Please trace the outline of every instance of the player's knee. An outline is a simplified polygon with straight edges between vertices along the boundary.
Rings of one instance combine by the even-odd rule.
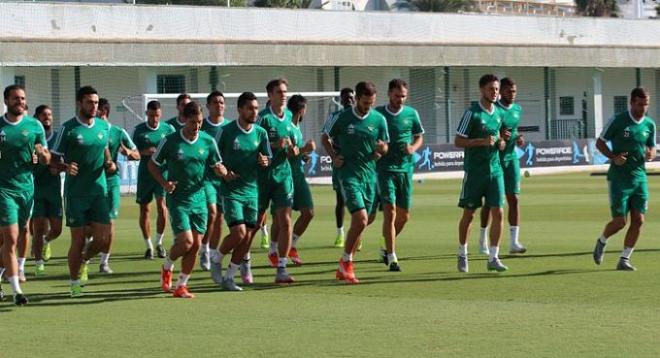
[[[150,211],[150,209],[149,205],[143,204],[141,204],[140,207],[140,215],[149,215]]]
[[[517,195],[515,194],[511,194],[507,195],[507,201],[509,205],[509,207],[517,206],[519,202],[519,199]]]
[[[313,218],[315,214],[314,210],[310,208],[311,209],[306,209],[302,210],[301,214],[303,217],[305,219],[309,221]]]
[[[50,229],[49,236],[53,238],[59,237],[61,234],[62,230],[62,226],[61,224],[59,225],[52,225]]]
[[[612,223],[615,228],[617,231],[623,229],[626,225],[626,221],[625,217],[615,217],[617,218],[613,218]]]
[[[631,215],[631,219],[630,222],[631,226],[638,228],[642,226],[644,223],[644,217],[641,215]]]
[[[362,214],[355,214],[353,217],[353,225],[358,229],[364,229],[369,224],[369,220],[370,218],[364,213]]]

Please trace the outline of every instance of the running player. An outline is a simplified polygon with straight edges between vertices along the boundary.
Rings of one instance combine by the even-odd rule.
[[[517,85],[511,78],[503,78],[500,83],[500,98],[496,104],[503,116],[502,129],[503,135],[511,138],[506,143],[505,149],[500,152],[500,159],[504,175],[504,181],[505,191],[508,207],[508,220],[510,227],[510,254],[522,254],[526,252],[526,248],[519,242],[519,229],[520,213],[519,205],[520,183],[521,181],[519,160],[514,147],[524,145],[524,139],[522,135],[518,133],[518,127],[522,114],[522,109],[520,105],[515,102],[517,94]],[[481,211],[480,252],[484,254],[488,254],[488,223],[490,216],[490,211],[488,206],[484,206]]]
[[[33,230],[33,252],[35,259],[35,276],[45,275],[45,262],[51,258],[51,250],[50,243],[61,235],[63,213],[61,187],[62,183],[59,171],[51,166],[38,164],[34,172],[34,204],[31,223]],[[56,137],[53,127],[52,109],[46,105],[39,105],[35,111],[35,116],[41,123],[44,128],[47,142],[49,147],[53,148]]]
[[[110,229],[110,214],[107,198],[107,183],[105,173],[116,171],[116,166],[112,160],[108,149],[109,129],[108,123],[96,117],[99,99],[96,90],[90,86],[82,86],[76,94],[77,113],[75,117],[64,123],[58,134],[53,151],[61,160],[60,165],[66,172],[64,188],[66,223],[71,232],[71,243],[68,255],[68,260],[70,279],[70,292],[72,297],[82,296],[82,287],[87,281],[87,261],[106,247]],[[85,226],[90,226],[92,235],[94,239],[83,254],[83,249],[85,242]]]
[[[33,203],[34,195],[33,170],[33,155],[37,155],[39,163],[46,165],[50,162],[50,158],[44,129],[40,122],[26,114],[26,92],[20,85],[12,85],[5,88],[3,94],[7,111],[0,122],[0,210],[2,214],[0,218],[0,258],[0,277],[4,273],[11,286],[14,296],[14,304],[19,305],[24,305],[28,303],[27,297],[23,295],[19,282],[16,246],[21,236],[26,236],[28,222]]]
[[[388,89],[389,103],[375,109],[386,118],[390,143],[388,153],[377,162],[378,182],[384,217],[383,226],[383,235],[385,242],[385,248],[381,253],[384,263],[389,266],[389,271],[401,271],[395,251],[396,239],[409,219],[412,199],[413,171],[414,165],[412,156],[422,145],[424,132],[418,112],[411,107],[405,105],[408,95],[408,85],[406,81],[399,79],[394,79],[389,82]]]
[[[344,220],[345,208],[344,200],[339,187],[338,171],[333,166],[332,173],[332,185],[336,195],[335,215],[337,232],[334,246],[338,248],[344,247],[344,229],[343,224]],[[327,136],[327,126],[332,122],[333,118],[341,112],[351,107],[355,104],[355,94],[353,88],[342,88],[340,92],[340,103],[343,108],[331,114],[323,125],[323,131],[321,137],[323,142]],[[333,145],[336,145],[336,141],[333,141]]]
[[[343,254],[339,262],[339,266],[336,272],[337,279],[350,283],[359,283],[354,273],[353,256],[359,245],[364,231],[368,224],[369,217],[377,207],[376,202],[376,161],[387,153],[389,140],[386,120],[383,116],[372,108],[376,100],[376,86],[370,82],[360,82],[355,86],[356,104],[351,110],[346,110],[335,116],[327,128],[327,136],[323,138],[323,144],[326,151],[330,154],[334,167],[339,170],[339,176],[340,188],[347,207],[351,215],[351,225],[347,236]],[[336,139],[337,147],[332,144]]]
[[[644,88],[636,88],[631,91],[630,100],[630,107],[628,111],[617,114],[609,120],[596,143],[597,149],[611,161],[607,177],[608,181],[610,204],[612,219],[605,227],[601,236],[597,239],[593,253],[595,264],[600,265],[603,259],[605,247],[608,239],[627,226],[626,218],[630,213],[630,224],[626,233],[622,252],[616,267],[617,270],[630,271],[637,270],[629,261],[639,236],[641,227],[645,219],[649,196],[647,176],[645,168],[645,162],[654,160],[656,156],[656,126],[653,120],[646,115],[649,107],[650,95]],[[606,143],[611,142],[611,150]]]
[[[495,104],[499,96],[500,80],[494,75],[488,74],[480,77],[479,84],[481,96],[480,100],[465,111],[459,124],[454,145],[465,150],[464,163],[464,177],[458,206],[463,208],[463,214],[459,224],[459,245],[457,269],[461,272],[469,272],[467,248],[467,242],[475,210],[482,206],[485,197],[485,205],[489,207],[492,220],[490,231],[490,237],[489,258],[487,264],[487,270],[501,272],[509,269],[499,261],[499,245],[503,223],[502,218],[503,214],[504,184],[502,168],[500,161],[499,151],[504,148],[506,138],[500,138],[499,134],[502,125],[503,117],[500,111]]]
[[[208,225],[206,233],[202,241],[200,260],[200,265],[203,271],[208,271],[210,268],[210,249],[217,250],[222,232],[223,215],[220,188],[220,180],[212,170],[208,170],[207,179],[204,184],[207,204],[208,208]],[[212,92],[207,96],[206,107],[210,115],[205,119],[201,129],[215,139],[222,126],[229,122],[224,119],[225,103],[224,93],[216,90]]]
[[[227,172],[222,164],[215,140],[200,129],[204,120],[201,107],[197,102],[190,102],[184,108],[182,113],[186,123],[182,129],[167,136],[160,144],[148,165],[149,171],[168,194],[167,204],[171,219],[171,226],[176,239],[161,270],[161,286],[164,292],[171,292],[173,264],[181,256],[181,270],[173,296],[180,298],[193,298],[196,296],[188,291],[188,281],[194,267],[196,259],[207,224],[207,209],[203,184],[206,178],[207,168],[212,168],[217,175],[224,176]],[[168,169],[167,180],[160,169],[164,165]]]
[[[183,93],[178,96],[176,100],[177,112],[178,112],[177,116],[171,118],[167,120],[167,123],[173,127],[175,131],[179,131],[185,124],[185,119],[183,115],[183,111],[186,105],[191,102],[191,98],[189,94]]]
[[[104,98],[99,98],[98,117],[107,122],[109,127],[109,131],[108,146],[112,160],[116,165],[119,152],[129,160],[139,160],[140,156],[138,150],[128,134],[123,128],[116,126],[112,126],[109,121],[110,107],[108,100]],[[120,206],[120,194],[121,180],[118,170],[111,173],[106,171],[107,191],[107,197],[110,214],[110,229],[109,238],[106,245],[101,249],[99,271],[101,273],[111,274],[113,272],[110,267],[108,262],[110,255],[111,247],[115,234],[115,222],[118,217]]]
[[[156,253],[159,258],[165,258],[166,252],[163,243],[163,239],[167,218],[167,210],[165,202],[165,191],[155,180],[148,171],[148,164],[159,143],[168,135],[176,131],[171,125],[161,122],[161,104],[157,101],[150,101],[147,105],[146,115],[147,120],[134,128],[133,141],[136,145],[141,157],[138,168],[138,174],[136,200],[140,207],[139,223],[146,247],[144,259],[153,259],[153,245],[151,235],[151,226],[149,216],[151,202],[155,196],[157,213],[156,238]]]
[[[271,153],[267,132],[256,124],[259,108],[256,96],[250,92],[245,92],[238,97],[238,119],[223,126],[217,137],[217,143],[221,156],[225,158],[226,173],[221,182],[225,219],[229,228],[229,235],[224,238],[218,250],[213,251],[211,270],[213,280],[221,285],[225,290],[234,291],[239,291],[243,289],[235,284],[234,277],[242,264],[245,255],[249,250],[251,236],[250,232],[257,229],[258,201],[259,188],[258,179],[261,171],[268,166]],[[231,252],[231,261],[224,278],[221,271],[223,258]]]

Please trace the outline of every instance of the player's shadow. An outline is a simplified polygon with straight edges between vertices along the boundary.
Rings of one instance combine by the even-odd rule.
[[[503,257],[510,259],[523,259],[538,258],[565,257],[586,256],[590,256],[594,253],[591,251],[587,251],[583,252],[573,252],[559,253],[537,254],[510,254]],[[654,249],[636,249],[635,251],[636,253],[645,252],[660,252],[660,249],[656,248]],[[620,253],[620,249],[615,249],[611,250],[607,250],[606,253],[615,254]]]
[[[50,307],[55,306],[82,305],[97,304],[118,301],[145,299],[154,299],[163,293],[161,289],[156,287],[152,288],[129,289],[121,290],[111,290],[84,292],[84,296],[77,298],[71,298],[68,292],[55,293],[49,294],[33,294],[28,296],[30,300],[29,306],[45,306]]]

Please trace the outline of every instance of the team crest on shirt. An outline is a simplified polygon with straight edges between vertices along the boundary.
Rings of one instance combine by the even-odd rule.
[[[165,137],[166,136],[165,133],[161,133],[161,139]],[[146,138],[146,135],[145,136]]]
[[[374,131],[375,127],[373,125],[369,125],[368,128],[368,130],[371,131],[369,132]]]
[[[77,144],[82,145],[84,142],[82,135],[78,134],[76,137],[76,140]]]
[[[349,134],[350,135],[355,134],[355,128],[353,124],[350,124],[347,128],[347,134]]]
[[[176,160],[183,160],[184,153],[182,149],[179,149],[176,154]]]
[[[628,127],[626,127],[623,132],[623,137],[625,138],[629,138],[630,136],[630,128]]]
[[[203,148],[199,148],[201,149],[198,149],[198,153],[201,155],[205,154],[204,153],[204,149]]]
[[[100,140],[101,140],[105,137],[104,136],[103,132],[99,132],[97,136],[99,139]]]
[[[233,150],[240,150],[241,146],[240,148],[240,143],[237,137],[233,142]]]
[[[27,137],[29,135],[29,131],[28,130],[24,130],[20,133],[25,137]]]
[[[3,129],[2,131],[1,129],[0,134],[0,143],[4,143],[6,139],[6,134]]]

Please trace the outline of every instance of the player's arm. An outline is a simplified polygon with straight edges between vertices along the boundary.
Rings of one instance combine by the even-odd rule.
[[[383,117],[381,123],[379,127],[378,137],[373,155],[374,159],[377,160],[379,159],[387,153],[389,148],[389,132],[386,120]]]
[[[466,148],[486,146],[491,146],[495,144],[495,138],[491,136],[484,138],[469,138],[469,134],[473,126],[472,116],[472,112],[470,110],[466,110],[463,115],[458,127],[454,141],[454,145],[459,148]]]
[[[209,155],[207,159],[207,162],[214,172],[218,177],[224,177],[227,175],[227,171],[226,167],[222,163],[222,158],[219,152],[217,143],[216,143],[215,139],[212,139],[212,144],[209,149]]]
[[[272,153],[271,146],[267,136],[264,132],[264,135],[262,136],[257,155],[257,164],[262,168],[266,168],[270,164],[270,160],[272,157]]]
[[[38,159],[38,162],[43,165],[49,165],[49,164],[51,160],[51,155],[49,150],[41,144],[37,143],[36,145],[35,143],[35,153]]]
[[[413,138],[413,142],[406,147],[405,150],[406,154],[411,155],[418,150],[423,144],[423,135],[425,132],[424,128],[422,127],[421,120],[417,111],[415,111],[415,116],[413,119],[413,125],[412,130]]]
[[[304,155],[310,154],[312,152],[316,150],[316,144],[314,140],[313,139],[309,139],[301,149],[300,147],[300,153]]]
[[[164,188],[167,193],[171,194],[175,189],[177,183],[172,181],[168,181],[164,178],[160,168],[163,164],[165,160],[166,154],[166,150],[163,149],[166,143],[166,138],[161,143],[157,149],[155,154],[151,158],[148,163],[147,167],[149,172],[156,181]]]
[[[122,127],[122,137],[119,150],[128,160],[140,160],[140,154],[136,146],[124,129]]]
[[[596,142],[596,148],[613,163],[620,166],[626,163],[628,153],[624,152],[616,154],[610,150],[611,149],[607,146],[607,142],[613,139],[617,131],[618,123],[616,123],[616,116],[613,116],[608,122]]]
[[[116,172],[117,168],[117,167],[113,160],[112,159],[110,151],[108,147],[106,147],[104,151],[104,166],[106,170],[107,173],[112,173]]]
[[[51,159],[49,164],[51,172],[66,172],[66,174],[73,176],[77,175],[78,171],[78,167],[76,162],[67,162],[64,153],[66,153],[68,145],[68,139],[67,132],[66,128],[62,128],[58,133],[55,141],[55,145],[53,146]]]

